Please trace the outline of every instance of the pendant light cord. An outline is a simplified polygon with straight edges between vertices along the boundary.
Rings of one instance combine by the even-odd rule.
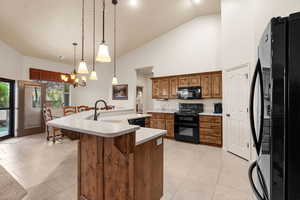
[[[102,43],[105,43],[105,0],[103,0],[103,10],[102,13],[103,17],[102,21],[103,19],[102,24],[102,30],[103,34],[102,32],[103,36]]]
[[[93,20],[93,71],[95,71],[95,29],[96,23],[95,25],[96,19],[96,5],[95,0],[93,2],[93,7],[94,5],[93,10],[94,8],[93,13],[94,11],[93,15],[94,13]]]
[[[116,48],[117,44],[116,39],[116,10],[117,4],[118,3],[114,4],[114,77],[116,77]]]
[[[74,49],[74,53],[73,51],[74,54],[73,59],[74,71],[76,71],[76,49],[77,43],[73,43]]]
[[[84,14],[85,6],[85,2],[86,1],[82,0],[82,58],[81,58],[83,62],[84,60]]]

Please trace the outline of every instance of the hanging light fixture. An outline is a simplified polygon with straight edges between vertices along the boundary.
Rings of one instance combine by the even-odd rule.
[[[78,71],[76,71],[80,74],[86,74],[90,73],[88,71],[87,65],[84,59],[84,38],[85,40],[84,35],[84,13],[85,5],[84,0],[82,0],[82,55],[81,62],[79,64]]]
[[[94,2],[93,6],[94,10],[93,17],[93,69],[90,75],[89,79],[92,80],[98,80],[96,71],[95,70],[95,63],[96,65],[95,60],[95,24],[96,18],[95,20],[96,13],[96,9],[95,0],[92,2]]]
[[[78,43],[75,42],[73,43],[72,44],[74,48],[74,52],[73,63],[74,69],[70,76],[71,80],[73,80],[73,81],[77,78],[76,65],[76,48],[78,44]]]
[[[101,62],[108,63],[106,62],[111,62],[111,58],[109,53],[109,49],[105,42],[105,0],[103,0],[103,7],[102,16],[103,14],[102,18],[103,22],[102,20],[103,25],[102,23],[103,28],[102,31],[103,31],[102,34],[103,37],[102,42],[99,47],[97,57],[96,56],[96,61]]]
[[[117,19],[116,15],[116,11],[118,0],[112,0],[112,2],[114,5],[114,75],[112,81],[112,85],[116,85],[118,84],[118,80],[116,76],[116,64],[117,66],[116,59],[117,46],[116,37],[116,17]]]

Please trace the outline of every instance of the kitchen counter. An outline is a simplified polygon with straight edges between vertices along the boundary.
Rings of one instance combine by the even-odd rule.
[[[141,128],[137,131],[136,132],[136,145],[139,145],[147,142],[153,139],[157,138],[166,134],[168,133],[166,132],[168,131],[159,129],[145,128]]]
[[[101,111],[97,121],[93,120],[94,111],[88,111],[67,116],[50,121],[46,125],[59,128],[79,135],[78,152],[78,195],[77,199],[99,199],[100,196],[102,200],[121,199],[141,199],[145,196],[149,197],[154,195],[154,199],[160,199],[163,195],[163,179],[164,175],[163,166],[164,145],[163,136],[168,131],[158,129],[142,128],[138,126],[133,126],[128,124],[128,119],[134,119],[150,117],[152,115],[144,114],[137,114],[131,109],[125,110]]]
[[[201,113],[199,113],[200,117],[201,115],[212,116],[223,116],[223,114],[221,113],[205,112]]]
[[[47,125],[51,127],[54,127],[68,130],[81,133],[94,135],[108,138],[112,137],[116,137],[122,135],[133,132],[139,129],[139,126],[129,125],[127,120],[141,118],[149,117],[152,115],[144,114],[137,114],[133,112],[133,109],[120,109],[122,110],[103,111],[99,111],[100,115],[97,122],[93,120],[94,111],[87,111],[55,119],[48,122]]]
[[[178,112],[178,110],[168,110],[163,109],[159,110],[151,110],[146,112],[149,113],[161,113],[174,114],[176,112]]]

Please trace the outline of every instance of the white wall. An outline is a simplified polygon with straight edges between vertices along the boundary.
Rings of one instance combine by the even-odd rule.
[[[22,60],[23,58],[21,54],[19,53],[14,49],[10,47],[6,44],[0,40],[0,63],[1,61],[0,68],[0,77],[4,78],[13,79],[21,79],[22,75],[22,70],[21,72],[22,64]]]
[[[88,80],[88,86],[85,88],[76,88],[72,90],[72,104],[75,105],[83,105],[94,106],[94,104],[97,100],[102,99],[106,100],[107,101],[109,100],[108,95],[108,88],[112,87],[111,83],[112,79],[112,72],[113,67],[109,64],[104,65],[98,64],[97,63],[96,70],[98,76],[98,80],[94,81]]]
[[[128,101],[110,101],[114,104],[127,107],[134,107],[135,103],[135,97],[137,80],[135,74],[135,69],[146,67],[153,66],[154,76],[161,76],[211,71],[221,69],[220,51],[221,41],[221,19],[220,15],[213,15],[209,16],[202,16],[182,25],[139,48],[118,59],[117,75],[120,83],[123,84],[129,84],[129,97]],[[110,100],[111,98],[111,87],[109,92]]]
[[[25,56],[23,57],[22,72],[22,80],[29,80],[29,68],[34,68],[51,71],[58,72],[69,73],[74,69],[73,66],[64,64],[58,62],[54,62],[43,59],[35,58],[33,57]]]

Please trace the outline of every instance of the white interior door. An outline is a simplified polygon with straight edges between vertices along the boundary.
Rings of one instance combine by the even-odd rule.
[[[225,125],[226,145],[228,151],[241,157],[248,160],[250,159],[250,129],[248,112],[249,96],[249,89],[250,85],[249,80],[249,66],[245,65],[244,67],[239,68],[225,72],[225,78],[224,82],[225,86],[224,88],[225,96],[224,95],[225,103]]]

